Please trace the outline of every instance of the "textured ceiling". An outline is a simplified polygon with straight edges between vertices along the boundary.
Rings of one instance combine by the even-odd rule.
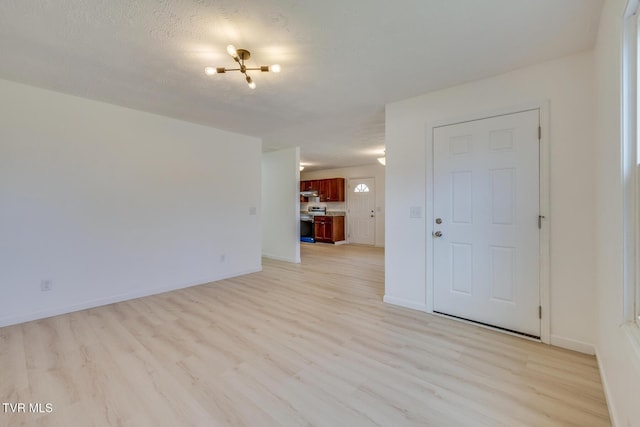
[[[302,161],[310,165],[307,170],[373,163],[384,149],[384,104],[591,48],[595,40],[602,0],[216,0],[1,0],[0,5],[0,77],[66,93],[169,116],[263,138],[264,151],[300,145]],[[229,43],[251,51],[250,65],[282,64],[281,74],[252,72],[257,89],[250,90],[239,73],[205,76],[204,66],[234,66],[225,49]]]

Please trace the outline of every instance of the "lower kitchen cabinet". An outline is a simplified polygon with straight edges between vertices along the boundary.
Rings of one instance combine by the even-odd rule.
[[[315,224],[315,238],[317,242],[333,243],[345,240],[344,220],[344,216],[317,216],[314,218]]]

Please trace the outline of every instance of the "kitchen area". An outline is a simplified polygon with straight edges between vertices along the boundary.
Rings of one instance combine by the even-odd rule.
[[[346,211],[345,184],[345,178],[331,178],[327,179],[321,179],[300,181],[300,242],[305,243],[318,243],[341,244],[346,243],[345,220]]]
[[[384,166],[377,164],[354,166],[332,169],[300,170],[299,150],[292,149],[263,153],[262,176],[262,198],[259,210],[261,224],[262,256],[294,263],[301,262],[300,248],[313,248],[340,249],[345,244],[384,247],[385,228],[384,213]],[[311,193],[302,194],[305,190],[317,190]],[[249,216],[252,211],[249,206]]]

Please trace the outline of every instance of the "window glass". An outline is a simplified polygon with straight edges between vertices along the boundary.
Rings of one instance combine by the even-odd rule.
[[[369,187],[365,184],[359,184],[355,187],[354,192],[358,193],[359,192],[368,192],[370,191]]]

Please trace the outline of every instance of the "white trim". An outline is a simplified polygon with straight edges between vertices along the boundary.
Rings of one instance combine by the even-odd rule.
[[[613,427],[619,426],[623,425],[618,421],[615,409],[614,403],[611,398],[612,395],[608,380],[607,381],[606,371],[603,365],[601,360],[598,356],[596,351],[596,360],[597,362],[604,393],[606,403],[611,422]]]
[[[621,326],[628,340],[632,355],[633,355],[632,359],[634,360],[636,369],[640,372],[640,329],[633,322],[629,322]]]
[[[546,344],[550,344],[551,318],[550,261],[550,233],[551,225],[550,192],[550,114],[549,101],[545,101],[539,104],[539,113],[540,125],[542,129],[540,144],[540,207],[541,215],[545,216],[540,233],[540,303],[542,308],[541,325],[541,341]]]
[[[433,269],[433,239],[430,238],[434,223],[433,200],[434,196],[433,181],[433,133],[435,128],[450,125],[533,110],[539,110],[539,122],[542,129],[540,144],[540,198],[539,202],[540,214],[544,216],[540,233],[540,264],[539,268],[540,278],[540,304],[542,308],[542,316],[540,324],[540,340],[544,343],[549,344],[551,340],[550,295],[550,166],[549,100],[540,100],[500,109],[484,112],[475,113],[427,123],[426,128],[426,194],[425,235],[426,261],[425,265],[426,289],[425,307],[427,312],[433,313],[433,294],[434,290]]]
[[[621,93],[622,131],[622,157],[621,161],[623,190],[623,289],[624,294],[623,307],[623,321],[631,321],[635,319],[636,305],[636,288],[639,281],[637,265],[639,261],[637,248],[639,244],[637,231],[638,227],[637,210],[637,122],[637,51],[638,47],[637,38],[637,19],[634,15],[637,7],[637,0],[632,0],[628,3],[623,22],[622,65]]]
[[[433,275],[434,267],[433,258],[434,250],[433,239],[430,234],[434,231],[433,225],[435,220],[433,202],[434,198],[433,171],[434,158],[433,153],[433,138],[434,128],[438,127],[439,123],[433,123],[428,123],[426,127],[426,145],[425,149],[426,157],[426,166],[425,177],[426,181],[425,208],[425,257],[426,255],[425,270],[426,285],[425,294],[425,305],[428,313],[433,313],[434,307],[434,297],[433,299],[434,285]]]
[[[276,255],[264,254],[263,252],[262,257],[279,261],[287,262],[292,263],[300,263],[301,261],[300,257],[296,258],[284,257]],[[300,242],[297,243],[300,244]]]
[[[403,307],[416,310],[423,311],[428,311],[425,305],[421,304],[418,304],[413,301],[394,297],[386,295],[383,298],[383,302],[386,303]]]
[[[427,129],[458,124],[490,118],[534,110],[548,110],[549,101],[545,99],[541,99],[508,107],[490,110],[490,111],[471,113],[439,120],[427,122]]]
[[[559,347],[591,355],[595,355],[595,349],[594,345],[580,341],[556,335],[552,335],[550,340],[550,344]]]
[[[120,302],[163,293],[190,287],[203,285],[222,280],[262,271],[262,266],[260,268],[224,275],[214,278],[200,280],[196,283],[181,284],[176,286],[143,290],[135,292],[126,293],[106,298],[101,298],[87,301],[76,304],[50,308],[44,310],[28,313],[23,315],[0,318],[0,327],[3,327],[55,316],[93,308]]]

